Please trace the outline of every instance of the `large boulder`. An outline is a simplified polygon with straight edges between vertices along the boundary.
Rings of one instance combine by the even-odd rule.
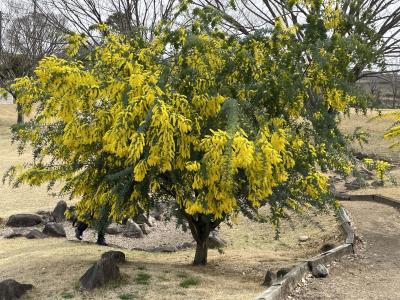
[[[48,236],[44,233],[36,229],[34,229],[32,230],[28,233],[25,235],[27,239],[42,239],[47,237]]]
[[[143,232],[138,224],[133,221],[134,220],[128,219],[126,225],[125,231],[124,231],[123,235],[127,237],[139,238],[143,238],[144,236]]]
[[[80,283],[83,288],[89,290],[95,289],[103,286],[109,282],[119,280],[121,279],[120,271],[114,259],[102,258],[91,267],[86,272],[80,279]]]
[[[13,227],[29,227],[37,225],[41,223],[42,223],[42,219],[39,215],[35,214],[16,214],[10,216],[7,221],[6,226]]]
[[[149,226],[154,226],[156,221],[156,219],[152,216],[147,217],[143,214],[138,214],[133,220],[135,223],[140,224],[147,224]]]
[[[1,282],[0,283],[0,300],[11,300],[18,299],[22,296],[29,290],[33,288],[33,285],[29,284],[22,284],[12,279],[8,279]]]
[[[54,222],[54,217],[53,217],[51,212],[42,210],[35,212],[42,218],[42,222],[45,224],[49,222]]]
[[[226,246],[226,242],[221,238],[219,236],[217,232],[218,231],[212,231],[209,236],[208,239],[208,247],[211,249],[218,249],[222,248]]]
[[[58,202],[51,215],[56,223],[65,221],[66,217],[65,218],[65,213],[67,209],[67,203],[64,201],[62,200]]]
[[[51,222],[46,224],[43,230],[43,233],[49,236],[56,237],[66,237],[66,233],[62,224],[53,222]]]
[[[101,257],[103,259],[109,259],[113,260],[117,263],[122,263],[126,261],[126,258],[124,253],[120,251],[115,251],[111,250],[113,251],[108,251],[102,254]]]
[[[115,222],[112,222],[106,229],[106,233],[109,234],[113,235],[122,233],[123,229],[123,227],[119,224]]]

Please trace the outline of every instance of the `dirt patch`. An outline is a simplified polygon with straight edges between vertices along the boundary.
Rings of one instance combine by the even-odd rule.
[[[363,236],[365,249],[357,254],[358,260],[352,257],[342,260],[342,262],[330,270],[331,272],[330,276],[325,279],[312,279],[308,284],[307,288],[294,295],[292,299],[355,299],[400,299],[400,211],[394,208],[381,204],[370,202],[360,202],[343,202],[343,204],[349,211],[357,227],[357,232]]]

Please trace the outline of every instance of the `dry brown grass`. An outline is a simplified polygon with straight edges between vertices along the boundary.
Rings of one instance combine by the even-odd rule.
[[[361,146],[357,143],[353,143],[352,147],[356,150],[369,155],[376,156],[380,158],[398,163],[400,162],[400,152],[399,148],[390,149],[390,147],[396,140],[391,139],[391,140],[384,139],[384,133],[392,126],[396,119],[396,117],[392,114],[395,112],[400,112],[399,110],[383,109],[382,111],[382,117],[377,117],[379,116],[377,111],[370,112],[366,115],[358,114],[353,111],[350,115],[350,117],[345,116],[342,120],[340,126],[344,133],[352,134],[357,127],[361,127],[369,136],[368,139],[368,143]]]
[[[70,242],[64,239],[29,240],[22,238],[11,240],[0,239],[0,279],[13,278],[20,281],[34,284],[35,289],[27,294],[24,299],[65,299],[69,297],[76,299],[118,299],[122,295],[137,299],[251,299],[265,288],[260,285],[267,269],[276,270],[281,267],[291,266],[317,253],[324,243],[341,240],[340,231],[333,215],[316,215],[312,213],[301,217],[293,217],[292,223],[286,222],[282,227],[282,236],[280,240],[274,240],[274,231],[269,224],[254,223],[242,217],[231,229],[224,225],[221,229],[221,236],[229,242],[224,254],[220,254],[215,250],[209,251],[209,264],[205,267],[194,267],[190,265],[194,255],[194,250],[188,250],[170,254],[152,253],[124,250],[129,262],[120,268],[125,277],[122,283],[97,290],[92,293],[79,291],[78,279],[100,256],[102,252],[111,249],[89,244]],[[22,212],[34,212],[38,210],[53,208],[57,200],[48,195],[45,187],[34,188],[24,187],[13,189],[7,185],[0,185],[0,217],[6,217],[13,213]],[[12,165],[30,160],[29,154],[18,156],[15,145],[11,147],[9,127],[16,118],[14,105],[0,105],[0,174]],[[147,285],[141,285],[134,281],[139,272],[151,275]],[[199,284],[186,288],[180,287],[180,283],[186,278],[198,279]],[[299,235],[310,235],[310,240],[305,243],[298,243]]]
[[[353,133],[357,127],[361,127],[365,132],[369,134],[369,141],[361,147],[356,142],[352,146],[354,149],[363,153],[379,158],[391,161],[394,165],[399,165],[400,161],[400,150],[398,147],[392,148],[389,147],[398,140],[394,139],[388,140],[383,138],[385,133],[396,121],[395,113],[400,112],[398,109],[385,109],[380,112],[382,112],[382,117],[379,117],[378,112],[376,111],[369,112],[366,116],[352,112],[350,117],[344,117],[341,123],[341,129],[347,133]],[[399,199],[400,197],[400,190],[398,186],[392,184],[388,179],[384,186],[372,187],[351,191],[348,193],[355,194],[378,194]],[[400,169],[396,168],[389,173],[395,178],[398,184],[400,184]]]
[[[313,222],[306,222],[300,217],[294,217],[292,227],[286,222],[282,228],[282,238],[274,241],[274,233],[269,224],[257,224],[243,218],[231,229],[226,226],[221,227],[221,235],[230,243],[222,255],[215,250],[209,250],[209,264],[205,267],[194,267],[190,265],[194,255],[194,249],[169,254],[122,250],[127,254],[128,263],[120,267],[125,280],[121,283],[112,285],[90,293],[79,290],[78,278],[99,258],[101,253],[111,249],[90,244],[74,242],[53,238],[41,240],[29,240],[22,238],[11,240],[0,239],[0,280],[10,278],[34,284],[35,288],[24,299],[63,299],[63,295],[72,296],[76,299],[119,299],[119,295],[128,294],[136,295],[138,299],[210,299],[252,299],[265,288],[260,285],[267,269],[276,270],[282,267],[292,266],[317,253],[319,248],[327,241],[342,242],[336,220],[331,216],[321,215],[317,217],[313,216]],[[140,273],[151,275],[148,286],[135,283],[135,278]],[[187,278],[197,278],[200,284],[183,289],[179,284]],[[310,235],[310,240],[305,243],[298,243],[298,235]]]
[[[17,189],[13,189],[10,185],[6,184],[4,185],[0,183],[0,217],[4,218],[14,213],[29,212],[35,212],[42,209],[47,210],[54,208],[55,204],[61,199],[57,199],[49,195],[45,186],[37,187],[22,186]],[[19,157],[16,145],[11,145],[10,134],[10,126],[16,122],[16,114],[15,105],[4,104],[0,104],[0,180],[8,169],[8,168],[15,164],[20,164],[29,161],[30,157],[30,153],[25,153]]]

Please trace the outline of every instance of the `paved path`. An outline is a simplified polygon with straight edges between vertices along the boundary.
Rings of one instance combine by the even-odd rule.
[[[350,212],[351,217],[357,227],[357,234],[363,236],[365,249],[358,252],[358,259],[346,258],[334,267],[330,269],[330,275],[324,279],[312,279],[308,284],[306,289],[302,290],[290,299],[297,299],[301,300],[308,299],[312,300],[325,299],[349,300],[355,299],[359,300],[368,299],[387,299],[400,300],[400,210],[388,206],[372,202],[343,202],[344,207]]]

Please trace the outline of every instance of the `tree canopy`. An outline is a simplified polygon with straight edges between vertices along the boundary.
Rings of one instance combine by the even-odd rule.
[[[321,172],[334,169],[346,173],[352,169],[346,155],[345,140],[338,129],[338,114],[360,104],[356,93],[348,85],[353,65],[366,58],[357,51],[359,44],[356,36],[331,34],[341,23],[340,15],[327,17],[326,11],[329,7],[305,1],[315,11],[304,26],[288,26],[278,17],[274,29],[255,33],[244,38],[221,31],[205,18],[206,12],[200,11],[190,26],[163,30],[155,39],[142,43],[111,32],[103,23],[97,27],[105,36],[102,42],[84,57],[76,55],[86,38],[82,35],[71,35],[67,58],[47,57],[40,62],[34,76],[19,78],[13,86],[24,112],[33,116],[25,125],[14,127],[14,139],[19,142],[22,150],[27,145],[32,146],[34,160],[31,164],[10,169],[9,176],[19,183],[38,184],[64,182],[62,192],[79,199],[77,207],[80,218],[99,217],[106,206],[110,208],[110,216],[117,220],[148,210],[158,201],[174,202],[178,212],[186,220],[197,243],[194,264],[205,264],[207,260],[207,237],[219,224],[240,213],[257,218],[257,208],[268,204],[271,209],[270,221],[277,226],[289,208],[299,211],[312,206],[322,208],[336,203],[329,193],[327,177]],[[303,43],[298,43],[297,34],[304,35]]]

